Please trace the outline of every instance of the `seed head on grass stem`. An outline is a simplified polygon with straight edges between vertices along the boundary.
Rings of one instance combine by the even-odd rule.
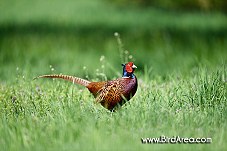
[[[119,51],[120,59],[121,63],[129,62],[130,61],[134,61],[133,58],[133,56],[131,55],[129,50],[125,50],[124,47],[123,43],[122,42],[120,35],[118,32],[115,32],[114,35],[116,37]]]
[[[107,79],[107,77],[105,73],[105,57],[103,54],[100,58],[101,67],[100,65],[101,68],[99,69],[100,68],[96,69],[96,75],[99,77],[101,77],[101,79],[106,81]]]

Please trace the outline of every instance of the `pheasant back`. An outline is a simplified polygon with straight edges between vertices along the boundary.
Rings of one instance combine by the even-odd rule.
[[[122,105],[128,100],[135,95],[137,88],[137,79],[135,78],[120,78],[115,80],[103,82],[91,82],[87,87],[90,92],[96,97],[95,101],[98,103],[100,103],[106,108],[110,110],[113,110],[116,105]]]

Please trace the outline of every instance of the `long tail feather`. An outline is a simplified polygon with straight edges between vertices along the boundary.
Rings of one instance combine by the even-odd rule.
[[[58,78],[73,82],[74,84],[76,83],[86,87],[90,84],[88,83],[92,83],[90,81],[76,77],[67,75],[54,74],[52,75],[42,75],[35,78],[33,80],[40,78]]]

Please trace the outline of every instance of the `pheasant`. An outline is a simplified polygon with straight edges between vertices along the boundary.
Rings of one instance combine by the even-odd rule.
[[[35,79],[40,78],[58,78],[70,81],[74,83],[75,84],[76,83],[86,87],[94,96],[96,98],[94,102],[100,103],[104,107],[111,111],[114,111],[116,106],[118,105],[122,105],[132,98],[135,94],[136,93],[138,84],[137,83],[137,79],[135,75],[134,76],[134,71],[136,67],[133,62],[129,62],[125,64],[122,64],[123,68],[123,72],[122,77],[114,80],[109,81],[93,82],[80,78],[72,76],[66,75],[57,74],[49,75],[44,75],[36,77]]]

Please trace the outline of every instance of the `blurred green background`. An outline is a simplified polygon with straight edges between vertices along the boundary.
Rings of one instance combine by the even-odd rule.
[[[144,68],[147,67],[152,70],[153,75],[159,75],[164,78],[169,74],[179,72],[186,75],[199,66],[206,66],[209,68],[215,68],[226,63],[227,53],[227,18],[225,13],[226,1],[210,0],[178,1],[135,0],[131,1],[127,0],[119,1],[110,0],[106,1],[102,0],[94,0],[90,1],[86,0],[48,1],[22,0],[18,1],[10,0],[1,0],[0,5],[0,76],[1,82],[13,80],[18,71],[30,78],[40,74],[51,73],[50,64],[55,68],[54,73],[60,73],[71,74],[81,76],[89,75],[91,79],[97,76],[93,74],[100,66],[99,57],[104,55],[106,60],[111,67],[107,67],[105,73],[110,79],[117,75],[116,71],[121,72],[121,62],[118,46],[114,33],[118,32],[121,36],[124,50],[128,50],[139,69],[137,71],[144,72]],[[85,65],[87,71],[83,70]]]

